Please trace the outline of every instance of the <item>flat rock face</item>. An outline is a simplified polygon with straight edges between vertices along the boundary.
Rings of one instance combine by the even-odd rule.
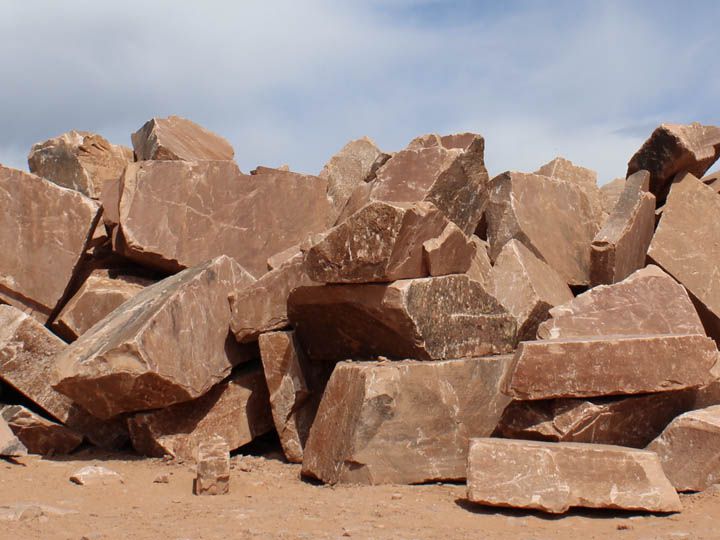
[[[656,128],[650,137],[629,161],[627,177],[642,169],[651,172],[650,191],[659,199],[663,199],[675,175],[681,172],[687,172],[700,179],[720,155],[720,128],[693,123],[688,125],[672,124],[663,124]]]
[[[625,187],[626,178],[617,178],[599,187],[603,213],[609,215],[615,207]]]
[[[230,291],[240,289],[254,280],[230,257],[222,256],[168,278],[146,288],[98,323],[57,356],[58,378],[55,388],[98,417],[107,418],[123,413],[166,406],[199,397],[228,375],[233,366],[243,361],[243,351],[229,334],[230,310],[227,298]]]
[[[150,280],[133,276],[119,275],[100,269],[92,272],[80,288],[66,304],[54,320],[52,326],[54,331],[69,341],[73,341],[122,304],[154,282]]]
[[[562,157],[557,157],[539,168],[535,173],[540,175],[565,181],[572,183],[583,189],[588,199],[593,210],[594,219],[598,224],[602,221],[603,211],[602,197],[597,182],[597,172],[575,164],[573,162]]]
[[[551,318],[539,326],[537,334],[540,339],[563,339],[589,336],[655,334],[703,334],[704,330],[699,317],[685,289],[661,269],[652,264],[631,274],[618,284],[594,287],[567,303],[549,310]]]
[[[346,358],[372,358],[380,355],[400,359],[410,357],[422,360],[441,359],[504,353],[512,351],[516,340],[516,321],[481,284],[463,275],[448,276],[399,281],[389,284],[329,285],[318,287],[300,287],[292,292],[288,300],[288,315],[306,352],[312,360],[340,360]]]
[[[106,181],[115,181],[121,177],[126,166],[133,161],[132,151],[128,148],[110,143],[100,135],[82,131],[72,131],[34,145],[28,157],[28,164],[31,172],[61,186],[78,191],[91,198],[100,199]]]
[[[720,481],[720,404],[704,409],[688,412],[674,419],[660,436],[648,445],[648,449],[659,455],[665,473],[677,491],[702,491]]]
[[[11,249],[4,249],[0,262],[0,301],[13,305],[31,313],[44,324],[62,298],[75,272],[85,248],[99,218],[100,207],[97,203],[75,191],[61,187],[40,177],[17,170],[0,166],[0,246],[15,246]]]
[[[492,266],[488,253],[488,244],[477,236],[473,235],[469,239],[474,244],[475,250],[471,260],[470,266],[466,273],[472,280],[477,281],[482,284],[486,290],[494,290]]]
[[[328,483],[407,484],[444,480],[460,480],[465,478],[468,438],[487,435],[492,432],[509,400],[500,393],[502,380],[506,374],[509,360],[508,355],[434,362],[405,361],[389,362],[341,362],[336,366],[322,400],[306,446],[302,473]]]
[[[230,475],[230,451],[227,442],[221,437],[214,437],[209,440],[202,442],[199,446],[197,453],[197,473],[193,485],[193,493],[196,495],[219,495],[229,493]]]
[[[227,140],[191,121],[177,116],[170,116],[166,118],[154,118],[145,123],[138,131],[131,136],[135,154],[137,160],[175,160],[192,161],[215,160],[232,160],[234,156],[234,150]]]
[[[465,273],[470,270],[473,262],[477,255],[477,245],[470,239],[454,223],[449,222],[438,237],[423,242],[423,257],[429,276],[439,276]]]
[[[648,252],[648,257],[684,285],[702,310],[703,321],[709,334],[716,338],[720,337],[711,329],[719,324],[720,314],[720,277],[716,275],[715,270],[720,264],[720,244],[708,240],[717,237],[720,232],[720,223],[714,217],[720,214],[720,196],[710,187],[688,174],[680,180],[673,183],[658,226]]]
[[[250,442],[256,437],[266,433],[274,427],[268,403],[268,392],[262,371],[258,369],[243,369],[215,387],[198,399],[150,412],[137,414],[128,421],[133,446],[140,454],[158,457],[168,455],[190,460],[194,458],[201,443],[214,435],[220,436],[232,450]]]
[[[494,178],[490,185],[490,201],[486,212],[491,259],[495,259],[508,241],[514,238],[519,240],[560,274],[568,285],[588,285],[590,281],[590,244],[598,229],[589,200],[584,191],[576,184],[539,175],[513,172],[506,172]]]
[[[69,454],[79,446],[83,440],[82,435],[62,425],[46,419],[22,406],[16,405],[0,407],[0,415],[8,424],[18,438],[31,454],[48,455],[58,455]]]
[[[119,227],[114,245],[117,251],[138,263],[171,272],[196,265],[221,254],[231,256],[254,276],[259,277],[267,271],[267,258],[303,241],[308,235],[326,230],[333,222],[333,210],[326,193],[328,180],[275,169],[260,175],[242,175],[234,163],[229,161],[186,162],[182,161],[150,161],[132,164],[126,169],[119,205]]]
[[[533,340],[539,324],[548,318],[548,312],[550,308],[570,301],[574,298],[571,290],[559,274],[537,257],[518,240],[512,239],[505,245],[497,258],[493,271],[494,295],[507,310],[516,318],[518,325],[518,340]]]
[[[594,445],[575,443],[555,443],[493,439],[473,439],[470,444],[468,463],[468,499],[473,502],[493,506],[534,509],[550,513],[564,513],[571,507],[605,508],[654,512],[677,512],[682,509],[679,497],[663,473],[657,455],[652,452],[606,445]]]
[[[614,336],[521,342],[515,355],[515,367],[506,387],[507,394],[517,399],[533,400],[566,397],[586,397],[635,394],[680,390],[710,383],[714,378],[711,371],[718,358],[718,352],[713,340],[703,335],[647,335],[643,336]]]
[[[694,390],[687,390],[618,398],[601,398],[592,400],[578,399],[562,399],[542,401],[517,401],[508,405],[496,431],[506,438],[554,441],[611,444],[642,449],[659,434],[676,416],[693,408],[695,399]]]
[[[615,283],[622,280],[636,270],[645,266],[646,254],[655,230],[655,196],[641,189],[649,180],[649,172],[639,171],[628,178],[625,188],[612,212],[603,227],[593,239],[591,254],[591,281],[593,285]]]
[[[0,417],[0,456],[7,457],[17,457],[27,455],[27,450],[25,447],[14,434],[4,419]]]

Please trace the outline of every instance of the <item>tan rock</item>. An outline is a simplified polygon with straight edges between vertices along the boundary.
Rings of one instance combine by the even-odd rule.
[[[480,284],[463,275],[397,281],[390,284],[327,285],[322,287],[298,287],[288,297],[288,315],[307,354],[314,360],[332,360],[370,358],[380,355],[399,359],[411,357],[423,360],[457,358],[509,352],[513,350],[516,339],[516,321]]]
[[[593,336],[654,334],[704,334],[702,324],[685,289],[661,269],[652,264],[631,274],[618,284],[594,287],[567,303],[549,310],[551,318],[539,326],[537,334],[540,339],[563,339]]]
[[[476,249],[471,260],[470,267],[466,273],[472,280],[480,282],[486,290],[494,290],[492,266],[488,253],[488,246],[486,242],[473,234],[470,239]]]
[[[497,258],[503,246],[511,239],[516,238],[558,272],[569,285],[589,285],[590,244],[597,231],[597,225],[593,217],[593,211],[585,192],[575,184],[535,174],[507,172],[494,178],[490,185],[490,201],[486,212],[491,259]]]
[[[508,401],[499,391],[507,371],[510,356],[485,357],[433,362],[424,362],[411,360],[392,362],[342,362],[337,365],[325,392],[306,446],[302,473],[332,484],[341,483],[385,484],[390,483],[409,484],[442,480],[461,480],[465,478],[468,440],[473,437],[488,436],[493,430]]]
[[[192,460],[202,442],[215,435],[222,437],[231,450],[235,449],[270,431],[273,426],[268,400],[268,392],[262,371],[254,368],[242,369],[198,399],[149,412],[137,414],[128,421],[133,445],[136,451],[144,455],[160,457],[167,455]]]
[[[147,122],[135,133],[131,137],[135,154],[137,160],[175,160],[192,161],[215,160],[232,160],[234,156],[234,150],[227,140],[191,121],[177,116],[170,116],[166,118],[153,118]]]
[[[7,457],[18,457],[27,455],[27,450],[25,447],[14,434],[4,419],[0,416],[0,456]]]
[[[73,483],[84,486],[109,486],[113,485],[124,484],[124,480],[122,476],[116,472],[108,468],[101,466],[92,465],[83,467],[72,474],[69,479]]]
[[[629,161],[628,166],[627,177],[642,169],[650,172],[650,190],[659,200],[663,200],[676,174],[683,172],[690,173],[698,178],[702,177],[717,159],[720,154],[720,128],[713,126],[705,126],[697,123],[687,125],[671,124],[663,124],[658,127]]]
[[[617,178],[599,187],[600,193],[602,209],[604,214],[609,216],[615,207],[625,187],[625,178]]]
[[[714,379],[710,372],[718,358],[718,352],[714,342],[703,335],[646,335],[642,336],[612,336],[521,342],[515,355],[515,367],[506,387],[507,394],[516,399],[533,400],[566,397],[586,397],[636,394],[680,390],[710,383]]]
[[[221,437],[215,437],[200,444],[197,453],[197,470],[193,485],[193,494],[198,495],[221,495],[229,492],[230,478],[230,451],[227,442]]]
[[[702,491],[714,484],[720,483],[720,404],[703,409],[688,412],[674,419],[658,437],[648,445],[647,449],[658,454],[665,473],[677,491]]]
[[[267,268],[269,272],[280,267],[287,262],[302,253],[302,244],[296,244],[284,250],[269,257],[267,261]]]
[[[83,440],[82,435],[62,425],[46,419],[24,407],[17,405],[0,406],[0,415],[8,424],[14,433],[31,454],[48,455],[58,455],[69,454],[79,446]]]
[[[132,151],[128,148],[110,143],[100,135],[82,131],[72,131],[34,145],[28,157],[29,168],[31,172],[61,186],[78,191],[89,197],[99,199],[106,182],[119,179],[128,163],[133,161]]]
[[[639,171],[628,178],[625,188],[611,214],[592,242],[590,276],[592,285],[615,283],[622,280],[636,270],[645,266],[646,254],[655,230],[655,196],[642,190],[642,184],[647,184],[649,177],[648,171]]]
[[[230,310],[227,298],[230,291],[240,289],[254,280],[229,257],[222,256],[177,274],[146,288],[106,317],[58,355],[57,360],[58,377],[54,388],[64,394],[96,416],[104,419],[127,412],[163,407],[199,397],[228,375],[233,366],[245,360],[243,349],[229,336]]]
[[[454,223],[449,222],[439,237],[428,240],[423,243],[423,257],[429,276],[438,276],[467,273],[471,269],[473,262],[478,256],[476,244],[470,239]]]
[[[6,246],[0,259],[0,301],[13,305],[31,313],[44,324],[62,299],[75,272],[99,218],[100,207],[97,203],[75,191],[61,187],[40,177],[17,170],[0,166],[0,246]]]
[[[597,173],[591,170],[575,164],[573,162],[562,157],[557,157],[539,168],[535,173],[540,175],[565,181],[575,184],[583,190],[593,210],[594,221],[599,225],[603,219],[603,204],[601,192],[597,184]]]
[[[184,162],[180,161],[150,161],[131,164],[126,170],[119,205],[119,226],[115,238],[115,250],[140,264],[171,272],[199,264],[210,258],[223,254],[233,257],[256,278],[267,272],[267,258],[303,241],[308,235],[326,230],[333,222],[333,210],[326,195],[327,179],[278,170],[255,176],[241,174],[233,161]]]
[[[539,324],[548,318],[549,309],[560,304],[570,301],[574,298],[572,292],[561,276],[544,262],[538,258],[518,240],[513,239],[506,243],[497,258],[493,271],[494,295],[503,306],[516,318],[518,325],[518,340],[533,340]]]
[[[470,442],[468,465],[468,499],[473,502],[493,506],[534,509],[552,513],[564,513],[571,507],[603,508],[657,512],[677,512],[682,509],[679,497],[663,473],[657,456],[652,452],[606,445],[596,445],[576,443],[556,443],[494,439],[475,439]]]

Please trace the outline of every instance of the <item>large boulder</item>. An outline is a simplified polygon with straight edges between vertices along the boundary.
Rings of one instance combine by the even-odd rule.
[[[227,140],[191,121],[177,116],[170,116],[166,118],[153,118],[147,122],[136,132],[131,137],[136,159],[140,161],[145,160],[176,160],[191,161],[214,160],[232,160],[234,156],[234,150]]]
[[[50,456],[68,454],[77,448],[83,441],[83,436],[67,427],[44,418],[38,414],[22,406],[16,405],[0,406],[0,415],[8,424],[14,433],[27,449],[29,453]]]

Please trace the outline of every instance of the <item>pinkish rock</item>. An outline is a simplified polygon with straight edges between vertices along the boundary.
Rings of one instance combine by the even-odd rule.
[[[0,416],[0,456],[7,457],[18,457],[27,455],[27,450],[25,447],[14,434],[4,419]]]
[[[471,269],[473,262],[476,262],[478,248],[474,242],[470,239],[454,223],[449,222],[438,237],[423,242],[423,257],[429,276],[438,276],[467,273]]]
[[[488,253],[488,246],[485,241],[474,235],[469,238],[475,247],[475,251],[471,260],[470,267],[466,273],[469,278],[482,284],[485,290],[494,290],[492,266]]]
[[[82,435],[62,425],[46,419],[22,406],[16,405],[0,406],[0,415],[7,423],[18,438],[27,449],[29,453],[48,456],[69,454],[79,446],[83,440]]]
[[[222,437],[216,436],[207,441],[200,443],[197,453],[197,470],[193,485],[193,494],[198,495],[220,495],[229,493],[230,475],[230,451],[227,443]]]
[[[615,207],[621,195],[625,188],[625,178],[617,178],[599,187],[600,188],[601,206],[605,215],[609,215]]]
[[[562,157],[557,157],[539,168],[535,173],[541,175],[575,184],[583,190],[593,210],[594,221],[599,225],[603,219],[603,205],[602,198],[599,187],[597,185],[597,173],[591,170],[575,164],[573,162]]]
[[[215,160],[232,160],[234,156],[234,150],[227,140],[191,121],[177,116],[170,116],[166,118],[154,118],[145,123],[138,131],[131,136],[135,154],[137,160],[175,160],[192,161]]]
[[[83,486],[109,486],[113,485],[124,484],[124,480],[122,476],[116,472],[106,467],[94,465],[90,465],[81,468],[74,472],[68,479],[73,483]]]

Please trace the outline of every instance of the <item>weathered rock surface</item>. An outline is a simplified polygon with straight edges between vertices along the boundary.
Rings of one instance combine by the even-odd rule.
[[[617,178],[599,187],[600,189],[601,203],[604,214],[609,215],[615,207],[625,187],[625,178]]]
[[[132,151],[128,148],[110,143],[100,135],[82,131],[72,131],[34,145],[28,157],[29,168],[31,172],[61,186],[78,191],[89,197],[97,199],[101,196],[105,183],[109,181],[118,180],[122,175],[125,168],[133,159]]]
[[[539,326],[537,334],[540,339],[563,339],[596,336],[655,334],[704,334],[703,326],[685,289],[661,269],[652,264],[631,274],[621,282],[611,285],[594,287],[567,303],[549,310],[551,318]]]
[[[124,480],[122,476],[116,472],[106,467],[92,465],[76,470],[69,478],[70,481],[76,484],[84,486],[96,486],[94,485],[105,486],[119,484],[123,484]]]
[[[493,430],[509,400],[499,392],[509,364],[509,355],[433,362],[406,361],[390,362],[341,362],[336,367],[326,389],[305,449],[302,473],[328,483],[407,484],[441,480],[460,480],[465,478],[468,440],[473,437],[488,436]]]
[[[622,280],[636,270],[644,267],[648,248],[655,230],[655,196],[643,190],[649,181],[649,172],[639,171],[628,178],[624,190],[609,217],[592,242],[590,278],[593,285],[615,283]]]
[[[466,273],[470,278],[481,283],[486,290],[494,290],[492,266],[488,253],[488,247],[486,242],[473,234],[470,239],[476,249],[471,260],[470,267]]]
[[[714,341],[703,335],[645,335],[641,336],[613,336],[546,340],[521,343],[515,355],[515,363],[512,375],[508,380],[506,391],[512,398],[530,400],[566,397],[587,397],[636,394],[680,390],[710,383],[714,378],[711,372],[719,356]]]
[[[27,450],[25,447],[14,434],[4,419],[0,416],[0,456],[7,457],[17,457],[27,455]]]
[[[148,161],[129,165],[124,176],[118,215],[120,225],[116,232],[114,246],[119,253],[141,264],[172,272],[199,264],[213,257],[224,254],[232,257],[256,278],[267,272],[267,258],[303,241],[308,235],[324,231],[333,223],[333,209],[326,195],[327,179],[278,170],[255,176],[241,174],[235,163],[228,161],[185,162],[181,161]]]
[[[210,437],[216,435],[222,437],[232,450],[250,442],[256,437],[270,431],[273,426],[268,400],[268,391],[261,369],[242,369],[198,399],[178,404],[155,411],[137,414],[128,421],[133,447],[141,454],[159,457],[169,455],[185,459],[194,458],[199,445]]]
[[[628,166],[627,177],[642,169],[650,172],[650,190],[659,200],[663,200],[676,174],[683,172],[690,173],[698,178],[702,177],[717,159],[720,154],[720,128],[693,123],[688,125],[670,124],[662,124],[656,129],[629,161]]]
[[[466,273],[472,269],[473,261],[477,263],[478,251],[477,245],[469,238],[454,223],[449,222],[438,237],[423,242],[423,259],[429,276],[439,276]]]
[[[659,437],[648,445],[648,449],[659,455],[665,473],[677,491],[702,491],[716,483],[720,483],[720,406],[713,406],[708,408],[685,413],[671,422]]]
[[[242,349],[229,334],[230,310],[227,299],[229,292],[250,284],[253,280],[234,260],[221,256],[177,274],[146,288],[113,312],[60,353],[57,358],[58,378],[54,388],[100,418],[108,418],[122,413],[167,406],[199,397],[228,375],[233,366],[245,360]]]
[[[166,118],[154,118],[145,123],[138,131],[131,136],[135,154],[137,160],[176,160],[191,161],[214,160],[232,160],[234,156],[234,150],[227,140],[191,121],[177,116],[170,116]]]
[[[229,492],[230,478],[230,451],[227,442],[221,437],[215,437],[201,443],[197,452],[197,470],[193,485],[193,494],[198,495],[221,495]]]
[[[541,175],[573,183],[582,189],[587,197],[593,211],[593,218],[598,225],[602,222],[604,212],[602,198],[599,187],[597,185],[597,173],[591,170],[573,163],[573,162],[562,157],[557,157],[552,160],[538,169],[535,174]]]
[[[380,355],[392,358],[414,358],[422,360],[457,358],[509,352],[513,350],[516,339],[516,321],[481,284],[463,275],[448,276],[397,281],[390,284],[328,285],[320,287],[301,287],[294,290],[288,299],[288,315],[307,354],[314,360],[332,360],[370,358]]]
[[[7,423],[18,438],[31,454],[48,455],[56,455],[69,454],[79,446],[83,440],[82,435],[62,425],[46,419],[22,406],[16,405],[0,406],[0,415]]]
[[[590,244],[598,229],[590,203],[584,191],[576,184],[539,175],[513,172],[506,172],[494,178],[490,184],[490,200],[486,211],[491,259],[495,259],[508,241],[514,238],[521,242],[560,274],[569,285],[587,285],[590,281]]]
[[[49,181],[22,171],[0,166],[0,246],[5,246],[0,262],[0,301],[13,305],[31,313],[44,324],[62,298],[74,274],[100,215],[100,205],[74,190],[63,188]]]
[[[556,443],[494,439],[475,439],[470,442],[468,465],[468,499],[473,502],[493,506],[535,509],[551,513],[564,513],[571,507],[603,508],[657,512],[677,512],[682,509],[679,497],[663,473],[658,457],[652,452],[606,445],[595,445],[576,443]]]
[[[539,324],[548,318],[548,312],[550,308],[574,299],[572,292],[561,276],[544,262],[538,258],[520,241],[513,239],[508,242],[497,257],[493,272],[494,295],[500,302],[518,321],[518,340],[533,340]]]

